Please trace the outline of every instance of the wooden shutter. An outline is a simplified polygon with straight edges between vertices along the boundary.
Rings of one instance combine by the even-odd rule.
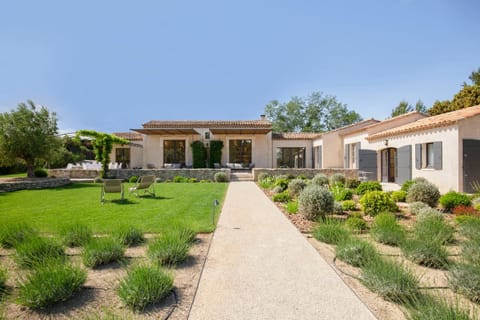
[[[434,169],[439,170],[443,169],[442,168],[442,142],[440,141],[433,143],[434,157]]]
[[[415,144],[415,165],[416,169],[421,169],[422,167],[422,144]]]
[[[355,156],[356,162],[355,160],[356,164],[355,162],[355,168],[359,169],[360,163],[359,165],[360,158],[359,160],[360,156],[360,150],[361,144],[362,143],[358,142],[356,144],[355,152],[356,152]]]
[[[349,168],[349,144],[345,144],[347,145],[344,145],[344,168]]]
[[[322,152],[322,146],[319,146],[318,149],[318,168],[321,169],[322,169],[323,165]]]
[[[410,180],[412,176],[411,156],[411,152],[412,148],[410,144],[406,146],[403,146],[397,149],[397,174],[396,183],[401,184],[407,180]]]

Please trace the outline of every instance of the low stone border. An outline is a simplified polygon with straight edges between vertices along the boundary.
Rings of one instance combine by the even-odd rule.
[[[318,169],[300,168],[296,169],[292,168],[277,168],[273,169],[263,168],[254,168],[253,171],[254,181],[257,181],[260,173],[266,173],[273,176],[284,175],[292,175],[297,176],[303,174],[309,179],[313,178],[316,174],[323,173],[329,177],[336,173],[340,173],[344,175],[347,179],[358,178],[358,169],[345,169],[341,168],[335,169]]]
[[[16,178],[14,179],[0,179],[0,192],[7,192],[19,190],[44,189],[47,188],[54,188],[70,184],[71,182],[69,178]]]

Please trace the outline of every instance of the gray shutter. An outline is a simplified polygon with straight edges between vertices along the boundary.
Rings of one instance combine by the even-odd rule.
[[[440,141],[433,143],[434,159],[434,169],[439,170],[443,169],[442,168],[442,142]]]
[[[377,153],[375,150],[361,149],[359,151],[359,165],[358,170],[363,171],[369,172],[368,175],[368,179],[371,180],[377,180]]]
[[[319,146],[318,149],[318,165],[319,169],[322,169],[323,165],[322,158],[322,146]]]
[[[347,143],[344,147],[344,168],[349,168],[349,146]]]
[[[358,169],[360,165],[359,162],[361,143],[359,142],[356,143],[356,149],[355,147],[356,152],[355,157],[356,160],[355,167],[356,168]]]
[[[421,169],[422,167],[422,144],[415,144],[415,165],[416,169]]]
[[[410,144],[397,149],[397,173],[396,183],[401,184],[407,180],[410,180],[412,175],[411,156],[411,152],[412,148]]]

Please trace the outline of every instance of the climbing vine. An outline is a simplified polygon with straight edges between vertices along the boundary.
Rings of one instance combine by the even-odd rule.
[[[210,143],[210,158],[209,165],[212,169],[213,168],[215,163],[221,163],[223,145],[223,141],[217,140],[212,140]]]
[[[205,168],[206,164],[206,160],[207,154],[206,149],[202,141],[195,141],[191,144],[193,159],[193,168]]]

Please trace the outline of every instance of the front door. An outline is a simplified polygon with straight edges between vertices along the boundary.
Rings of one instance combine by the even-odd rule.
[[[471,193],[476,192],[475,188],[480,185],[480,140],[463,139],[463,191]]]
[[[397,153],[397,149],[393,148],[388,148],[383,150],[382,150],[381,154],[382,160],[381,158],[382,166],[382,182],[390,182],[395,183],[396,169]]]

